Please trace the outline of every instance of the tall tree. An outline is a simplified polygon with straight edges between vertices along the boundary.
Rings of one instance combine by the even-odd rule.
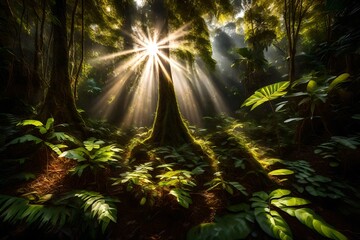
[[[272,14],[273,8],[267,3],[263,1],[250,1],[243,4],[244,10],[245,11],[243,20],[241,21],[244,31],[245,40],[249,48],[242,48],[234,50],[241,57],[235,61],[234,64],[241,64],[245,65],[244,77],[242,81],[245,91],[245,96],[265,83],[261,83],[264,79],[264,74],[267,68],[267,61],[264,56],[264,51],[270,46],[277,36],[276,31],[279,24],[278,17]]]
[[[53,20],[52,24],[54,36],[52,52],[53,56],[53,65],[50,83],[42,110],[40,114],[41,118],[54,117],[57,122],[76,123],[74,124],[82,125],[83,121],[77,110],[74,97],[71,86],[72,84],[69,73],[68,64],[69,63],[68,54],[67,28],[66,19],[66,0],[56,0],[51,10],[53,15],[56,20]]]
[[[251,48],[258,53],[263,56],[263,51],[268,48],[276,37],[276,29],[279,23],[277,16],[272,14],[273,8],[263,2],[257,1],[252,1],[251,4],[246,5],[244,16],[244,23],[243,21],[245,39],[249,46]]]
[[[303,23],[310,9],[314,4],[314,0],[284,0],[283,11],[283,16],[286,32],[288,47],[288,65],[289,79],[292,83],[295,79],[295,58],[297,50],[297,46],[299,38],[300,31]]]
[[[159,70],[158,82],[159,84],[158,88],[159,90],[158,101],[155,118],[152,130],[152,133],[148,141],[161,145],[172,145],[187,142],[191,142],[191,137],[186,126],[185,125],[180,113],[178,104],[176,98],[173,82],[171,75],[171,67],[169,61],[162,61],[163,68]],[[160,39],[167,38],[169,33],[169,13],[163,0],[155,0],[151,7],[154,18],[155,26],[162,26],[160,34]],[[165,56],[170,57],[170,52],[168,48],[161,50]]]
[[[231,6],[230,2],[226,0],[208,1],[200,1],[196,3],[186,0],[182,1],[150,0],[152,15],[157,26],[163,26],[159,37],[163,39],[169,36],[169,30],[171,25],[175,26],[192,21],[192,30],[186,38],[196,45],[195,49],[199,49],[198,53],[210,66],[214,66],[215,62],[211,57],[212,52],[205,20],[201,17],[204,13],[209,12],[219,16],[221,12],[217,11],[221,9],[225,12],[230,12]],[[157,108],[151,135],[147,140],[148,141],[157,145],[180,145],[184,143],[192,142],[192,138],[182,118],[177,102],[171,74],[171,67],[170,63],[166,61],[162,61],[163,68],[159,70],[159,92]],[[162,49],[163,54],[168,57],[171,55],[169,49]],[[190,59],[194,59],[193,53],[188,52],[183,55],[190,56]]]

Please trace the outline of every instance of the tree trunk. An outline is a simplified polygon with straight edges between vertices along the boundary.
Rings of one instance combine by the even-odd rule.
[[[173,82],[171,75],[171,67],[169,62],[159,57],[160,64],[158,62],[158,81],[159,85],[158,87],[159,91],[157,107],[151,135],[147,140],[152,143],[159,146],[168,145],[176,146],[186,143],[191,143],[193,139],[188,130],[182,118],[176,98]],[[167,10],[163,0],[155,0],[152,6],[152,10],[155,20],[155,26],[159,29],[161,29],[160,35],[160,39],[163,39],[167,37],[169,33],[168,19]],[[169,58],[170,54],[169,49],[161,49],[162,53]]]
[[[293,49],[289,51],[289,55],[288,70],[290,84],[291,83],[295,81],[295,62],[296,50]]]
[[[52,15],[59,21],[53,21],[53,31],[54,36],[53,45],[53,65],[50,84],[40,116],[41,119],[44,120],[49,117],[53,117],[57,123],[67,123],[74,124],[78,126],[83,126],[84,123],[76,108],[75,102],[71,87],[71,81],[68,69],[68,50],[67,39],[66,16],[66,0],[55,0],[55,4],[52,8]]]

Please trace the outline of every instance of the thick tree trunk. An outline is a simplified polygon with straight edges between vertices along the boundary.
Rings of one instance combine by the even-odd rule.
[[[52,13],[58,21],[53,23],[54,38],[53,43],[53,65],[50,84],[42,110],[39,117],[44,120],[49,117],[53,117],[57,123],[71,123],[79,126],[83,126],[83,121],[76,108],[75,102],[71,87],[71,81],[68,69],[68,49],[67,40],[66,17],[66,0],[55,0],[55,4],[52,8]]]
[[[173,82],[171,75],[171,67],[169,62],[160,57],[161,65],[164,67],[159,66],[159,91],[157,108],[151,135],[151,136],[146,140],[156,145],[170,145],[174,146],[186,143],[191,143],[193,139],[188,130],[182,118],[176,98]],[[152,6],[152,10],[154,15],[156,27],[161,30],[160,35],[160,39],[166,38],[169,33],[168,19],[167,10],[163,0],[155,0]],[[168,49],[161,49],[162,53],[169,58],[170,53]]]

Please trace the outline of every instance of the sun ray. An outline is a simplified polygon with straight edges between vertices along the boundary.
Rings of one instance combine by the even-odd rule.
[[[93,108],[93,113],[98,116],[105,118],[112,119],[111,115],[116,115],[117,122],[121,122],[121,126],[150,126],[154,118],[158,92],[158,78],[160,70],[168,80],[173,82],[178,101],[181,111],[188,120],[193,124],[200,124],[203,114],[203,110],[208,108],[207,104],[213,105],[215,111],[220,112],[226,111],[226,107],[219,92],[206,71],[201,69],[201,67],[195,62],[195,70],[191,70],[188,65],[183,64],[182,62],[164,53],[166,49],[175,49],[181,46],[186,49],[184,43],[186,34],[190,24],[186,24],[164,38],[159,39],[159,35],[157,30],[151,31],[148,27],[145,32],[139,28],[134,28],[133,34],[128,34],[133,40],[134,48],[110,54],[92,59],[92,62],[97,63],[120,57],[119,65],[112,71],[113,79],[108,81],[103,93],[99,98]],[[168,71],[166,64],[170,65],[171,72]],[[114,114],[118,111],[122,111],[122,114]]]

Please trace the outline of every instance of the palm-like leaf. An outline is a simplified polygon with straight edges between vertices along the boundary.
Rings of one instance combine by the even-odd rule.
[[[37,223],[39,227],[46,225],[50,225],[54,227],[62,227],[66,222],[69,218],[70,214],[69,209],[64,206],[59,205],[51,206],[47,206],[39,204],[30,204],[29,200],[22,198],[4,195],[0,195],[0,206],[1,204],[0,212],[0,216],[4,222],[8,222],[12,224],[15,224],[20,222],[24,222],[28,224],[33,224]]]
[[[84,202],[82,208],[85,212],[90,210],[92,217],[97,219],[97,220],[101,226],[103,232],[105,231],[109,223],[112,222],[116,223],[117,219],[117,209],[115,203],[119,202],[119,200],[101,195],[100,193],[83,190],[81,191],[77,191],[70,195],[76,197],[80,198]]]
[[[85,190],[81,190],[68,193],[63,197],[51,202],[49,201],[47,205],[39,204],[32,204],[28,199],[4,195],[0,195],[0,217],[4,222],[8,222],[12,224],[17,224],[21,222],[29,224],[36,224],[37,227],[47,226],[51,226],[55,228],[60,228],[69,223],[78,224],[78,222],[73,222],[75,216],[78,216],[80,209],[80,214],[84,216],[86,221],[87,220],[95,219],[101,226],[103,233],[110,222],[116,222],[117,216],[117,211],[115,203],[119,202],[118,200],[110,197],[106,197],[99,193]],[[78,198],[81,201],[73,201]]]
[[[241,107],[248,106],[252,106],[251,110],[255,109],[257,107],[263,103],[276,99],[286,94],[287,93],[286,89],[287,89],[290,83],[289,81],[284,81],[280,82],[263,87],[257,90],[255,93],[245,100]]]

